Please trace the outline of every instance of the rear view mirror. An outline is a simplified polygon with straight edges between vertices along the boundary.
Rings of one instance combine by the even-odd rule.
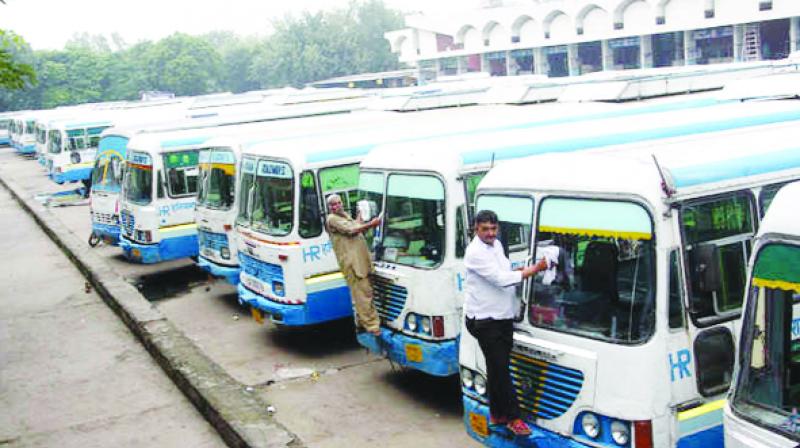
[[[720,288],[720,254],[717,246],[713,244],[699,245],[692,250],[692,277],[694,281],[693,286],[701,292],[709,293],[716,291]]]

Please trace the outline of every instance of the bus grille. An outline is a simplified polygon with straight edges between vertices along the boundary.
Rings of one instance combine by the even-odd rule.
[[[240,253],[239,258],[241,270],[247,274],[254,277],[267,284],[271,285],[273,281],[284,282],[283,274],[283,270],[281,266],[262,261],[244,253]]]
[[[538,418],[547,420],[559,417],[569,409],[576,399],[582,387],[584,377],[581,371],[534,359],[517,353],[512,353],[510,363],[512,381],[521,411],[526,416],[534,419]]]
[[[100,213],[96,212],[93,214],[95,222],[102,224],[113,225],[119,225],[119,218],[117,215],[109,213]]]
[[[133,215],[128,212],[124,210],[120,214],[121,218],[122,228],[126,235],[131,236],[133,233],[135,220]]]
[[[370,276],[372,285],[374,297],[373,301],[379,316],[386,321],[394,321],[400,314],[404,307],[408,293],[406,288],[395,284],[389,280],[374,274]]]
[[[228,248],[229,245],[227,235],[224,234],[211,232],[203,230],[199,230],[198,235],[201,248],[209,248],[219,252],[223,248]]]

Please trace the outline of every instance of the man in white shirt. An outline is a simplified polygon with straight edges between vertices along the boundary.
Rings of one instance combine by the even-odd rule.
[[[516,398],[514,394],[509,369],[510,354],[513,343],[513,324],[515,316],[515,285],[547,268],[546,260],[542,259],[535,265],[516,270],[511,270],[511,263],[505,255],[501,243],[497,240],[498,224],[497,214],[489,210],[482,210],[475,217],[475,236],[467,248],[464,260],[466,271],[465,298],[464,308],[467,330],[478,342],[486,360],[491,425],[503,424],[516,435],[524,436],[530,434],[530,429],[521,418]]]

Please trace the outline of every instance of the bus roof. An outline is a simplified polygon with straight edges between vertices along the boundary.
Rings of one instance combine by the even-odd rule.
[[[523,158],[510,163],[502,163],[491,170],[481,182],[479,190],[530,190],[560,192],[577,192],[583,194],[636,196],[645,197],[653,204],[676,201],[754,185],[777,183],[800,178],[800,126],[793,122],[737,129],[721,132],[678,137],[645,144],[604,148],[596,152],[552,154]],[[662,186],[662,175],[671,191],[667,193]],[[765,146],[764,141],[775,142]]]

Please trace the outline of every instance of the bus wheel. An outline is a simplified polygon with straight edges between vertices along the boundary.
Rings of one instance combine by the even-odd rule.
[[[99,236],[94,232],[92,232],[89,237],[88,242],[89,246],[93,248],[97,246],[100,242],[101,240]]]

